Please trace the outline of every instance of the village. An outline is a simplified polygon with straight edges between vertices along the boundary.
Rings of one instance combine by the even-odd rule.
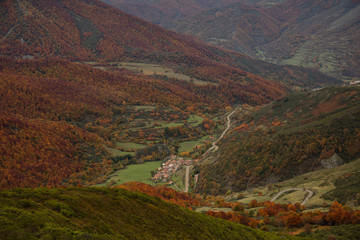
[[[150,178],[155,182],[165,182],[163,183],[170,181],[171,177],[171,175],[181,169],[181,167],[185,166],[189,166],[192,164],[192,160],[189,159],[185,160],[181,157],[179,157],[175,155],[171,155],[167,161],[163,163],[162,162],[162,166],[158,168],[156,173]]]

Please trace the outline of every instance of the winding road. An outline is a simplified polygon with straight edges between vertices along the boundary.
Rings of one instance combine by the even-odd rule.
[[[215,151],[214,152],[218,150],[218,146],[216,145],[224,136],[229,129],[231,124],[231,120],[230,118],[236,111],[235,109],[234,111],[230,113],[227,117],[227,121],[225,130],[223,131],[221,135],[217,140],[212,143],[212,147],[207,150],[203,155],[204,156],[211,151]],[[189,183],[190,167],[192,166],[185,166],[186,170],[185,177],[185,185],[184,192],[188,192],[189,188]]]
[[[214,151],[214,152],[218,150],[218,146],[216,145],[224,136],[229,129],[231,124],[231,120],[230,118],[236,111],[235,109],[234,111],[230,113],[227,117],[227,121],[225,130],[223,132],[219,138],[215,141],[212,143],[212,147],[207,150],[203,155],[203,156],[207,155],[210,151]]]
[[[281,191],[275,195],[271,201],[273,202],[274,201],[281,195],[286,192],[291,191],[307,191],[309,193],[307,197],[301,202],[301,205],[305,205],[308,200],[313,196],[313,192],[310,190],[309,190],[302,188],[288,188],[290,189],[286,189]]]

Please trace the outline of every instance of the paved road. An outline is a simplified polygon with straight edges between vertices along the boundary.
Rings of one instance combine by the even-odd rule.
[[[218,146],[216,145],[224,136],[229,129],[231,124],[231,120],[230,118],[236,111],[235,109],[234,111],[230,113],[227,117],[227,121],[225,130],[223,132],[219,138],[215,141],[212,143],[212,147],[207,150],[203,155],[204,156],[210,152],[210,151],[214,151],[214,152],[218,150]]]
[[[214,152],[218,150],[218,146],[216,145],[224,136],[229,129],[231,124],[231,120],[230,118],[236,111],[235,109],[234,111],[230,113],[227,117],[227,121],[225,130],[223,132],[219,138],[215,141],[212,143],[212,147],[207,150],[203,155],[204,156],[211,151],[215,151]],[[185,187],[184,192],[188,192],[189,188],[189,181],[190,167],[192,166],[186,166],[185,181]]]
[[[313,192],[310,190],[305,189],[305,190],[302,188],[288,188],[290,189],[286,189],[281,191],[275,195],[271,201],[272,201],[272,202],[276,200],[279,196],[288,191],[307,191],[309,193],[307,197],[305,198],[301,204],[301,205],[305,205],[308,200],[313,196]]]
[[[185,177],[185,187],[184,192],[188,192],[189,188],[189,178],[190,170],[190,166],[185,166],[186,170]]]

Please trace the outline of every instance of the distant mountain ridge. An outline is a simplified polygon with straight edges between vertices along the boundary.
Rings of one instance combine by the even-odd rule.
[[[104,2],[114,6],[128,13],[142,18],[148,21],[158,24],[162,25],[168,21],[172,21],[176,19],[186,17],[216,7],[225,6],[239,0],[210,0],[206,1],[200,0],[181,0],[183,1],[171,0],[145,1],[140,0],[104,0]]]
[[[189,1],[183,6],[192,6],[192,11],[182,11],[175,1],[170,0],[154,1],[150,3],[136,0],[107,0],[110,4],[129,13],[148,20],[172,30],[183,33],[190,34],[215,45],[241,52],[260,59],[279,64],[288,64],[313,68],[335,77],[347,80],[355,80],[360,78],[359,67],[360,63],[358,50],[360,46],[359,39],[360,5],[358,0],[315,0],[307,1],[303,0],[263,1],[259,0],[239,1],[220,1],[205,3],[199,5],[199,1]],[[178,15],[163,14],[174,10]]]
[[[251,56],[256,56],[254,50],[257,46],[262,45],[277,39],[280,34],[280,27],[281,23],[279,20],[275,19],[264,9],[239,2],[225,7],[212,9],[187,18],[178,20],[174,22],[170,22],[164,25],[176,31],[194,35],[213,44],[226,48],[241,52]]]
[[[331,75],[345,79],[360,78],[359,68],[360,62],[359,54],[360,44],[359,40],[360,6],[360,2],[352,0],[339,1],[333,0],[318,1],[288,0],[283,3],[267,6],[262,5],[250,6],[241,3],[237,3],[226,7],[209,10],[187,18],[183,20],[168,23],[167,27],[174,30],[196,36],[208,42],[227,48],[242,52],[252,56],[275,63],[296,65],[314,68]]]
[[[225,7],[231,4],[239,2],[246,4],[253,5],[259,4],[267,7],[277,3],[287,1],[285,0],[206,0],[208,1],[200,0],[184,0],[180,1],[176,0],[153,0],[148,1],[140,0],[102,0],[105,2],[125,12],[130,14],[141,18],[153,23],[158,24],[165,27],[167,23],[178,19],[185,18],[189,16],[198,14],[207,10],[220,7]]]
[[[1,25],[2,40],[0,42],[0,54],[17,58],[58,57],[65,58],[72,61],[125,61],[159,63],[169,65],[188,76],[209,82],[221,84],[218,86],[229,92],[228,96],[234,96],[232,102],[247,102],[244,92],[262,97],[262,103],[278,97],[284,91],[283,86],[289,89],[295,86],[310,87],[332,83],[340,83],[337,80],[308,69],[283,67],[252,59],[245,55],[221,49],[207,44],[193,38],[172,32],[138,18],[131,16],[100,1],[66,0],[57,1],[53,0],[40,1],[28,0],[7,0],[0,3],[2,12]],[[251,101],[260,103],[258,100]],[[234,91],[229,89],[239,89]],[[264,91],[261,95],[259,91]]]

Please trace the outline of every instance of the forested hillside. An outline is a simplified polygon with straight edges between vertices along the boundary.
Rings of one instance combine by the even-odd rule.
[[[105,0],[103,1],[130,14],[160,25],[173,20],[191,15],[216,7],[224,6],[228,4],[236,2],[238,0],[210,0],[206,1],[196,0],[187,0],[183,1],[169,0],[152,1],[134,0]]]
[[[298,239],[294,237],[265,232],[191,211],[146,195],[119,189],[83,188],[70,188],[66,189],[23,189],[5,190],[0,192],[0,238],[5,240],[16,239],[34,239],[45,238],[78,239],[247,239]]]
[[[165,152],[154,152],[152,145],[169,143],[162,134],[169,121],[186,121],[192,113],[202,114],[212,113],[237,103],[262,104],[280,98],[293,87],[309,88],[339,81],[315,71],[291,67],[281,67],[252,59],[240,54],[210,46],[198,40],[171,32],[120,11],[100,1],[59,1],[7,0],[1,2],[0,79],[1,117],[1,162],[0,169],[2,176],[0,188],[7,188],[17,186],[31,187],[42,186],[64,186],[82,184],[92,184],[105,180],[109,172],[134,162],[143,162],[142,159],[132,159],[138,149],[133,147],[123,147],[122,142],[136,142],[147,149],[137,156],[152,160],[164,157]],[[125,61],[155,64],[178,75],[185,76],[187,80],[153,74],[149,76],[129,71],[119,66]],[[195,132],[182,139],[191,140],[209,130],[187,126],[183,130]],[[148,123],[141,126],[132,120],[138,118]],[[138,109],[139,104],[151,111]],[[143,129],[144,125],[154,130]],[[175,141],[173,148],[180,144]],[[136,124],[135,130],[129,130]],[[81,63],[92,60],[85,65]]]
[[[360,87],[323,87],[331,85],[341,85],[342,81],[313,69],[288,65],[282,66],[256,59],[244,54],[209,44],[190,36],[173,32],[126,13],[99,0],[1,0],[0,5],[0,239],[207,239],[299,239],[286,234],[290,228],[352,224],[360,223],[360,212],[342,204],[349,202],[352,194],[358,190],[352,186],[359,181],[354,170],[344,179],[340,174],[330,183],[336,185],[322,196],[327,201],[337,199],[326,212],[308,211],[299,203],[280,204],[261,200],[244,204],[239,201],[244,195],[239,194],[228,201],[217,194],[228,193],[289,178],[322,167],[321,161],[337,153],[346,163],[360,157]],[[107,0],[112,4],[118,4],[157,23],[177,19],[218,7],[222,9],[229,4],[249,13],[240,25],[244,26],[242,33],[252,32],[241,42],[248,51],[267,52],[256,47],[277,40],[285,30],[284,26],[302,28],[297,19],[314,16],[314,12],[299,13],[284,1],[247,0],[240,4],[235,0],[149,0]],[[313,1],[317,13],[335,6],[356,5],[359,1],[330,1],[326,6]],[[290,51],[298,51],[297,47],[278,49],[272,45],[271,50],[285,56]],[[357,15],[346,15],[336,26],[343,26],[354,20]],[[351,57],[355,56],[353,68],[341,69],[352,71],[351,76],[356,76],[356,56],[350,52]],[[339,199],[339,189],[345,185],[346,193]],[[266,22],[263,31],[253,31]],[[231,8],[223,13],[232,16]],[[300,6],[306,5],[304,1],[298,0]],[[273,8],[277,18],[270,14]],[[223,27],[224,33],[230,29]]]
[[[281,85],[286,88],[301,87],[310,87],[332,83],[340,83],[336,80],[313,70],[294,67],[280,67],[276,65],[254,60],[244,55],[214,47],[192,38],[166,30],[125,13],[97,0],[90,2],[78,0],[74,1],[64,0],[60,1],[50,0],[43,1],[21,0],[7,0],[1,2],[1,28],[0,55],[22,58],[59,57],[79,61],[112,61],[119,62],[126,61],[162,64],[170,67],[190,77],[217,84],[224,90],[234,89],[238,92],[252,92],[259,96],[264,96],[268,101],[278,97],[284,90]],[[232,101],[243,102],[244,98],[236,99]]]
[[[359,1],[349,0],[342,1],[332,0],[319,1],[290,0],[277,4],[268,5],[266,1],[259,1],[257,5],[247,5],[243,2],[202,12],[174,22],[167,22],[166,27],[176,31],[193,35],[201,39],[219,46],[234,50],[271,62],[283,64],[288,64],[313,68],[336,77],[346,79],[359,78],[359,32],[360,8]]]
[[[218,95],[217,90],[211,94],[205,87],[202,91],[209,94],[203,94],[196,92],[202,90],[195,87],[190,91],[181,85],[171,84],[167,82],[138,76],[126,71],[110,73],[87,66],[56,59],[48,60],[26,60],[18,61],[2,58],[0,62],[0,143],[1,160],[0,171],[1,175],[0,188],[6,188],[18,186],[29,187],[86,184],[109,173],[113,163],[109,161],[110,154],[105,151],[103,144],[116,138],[116,134],[121,130],[120,122],[129,119],[131,114],[135,114],[133,109],[127,106],[133,104],[150,105],[172,109],[176,109],[179,116],[189,107],[193,111],[206,111],[210,108],[224,106],[228,100],[219,98],[212,98],[211,95]]]
[[[135,74],[122,68],[107,72],[89,66],[58,59],[24,60],[14,60],[7,58],[0,58],[0,65],[1,147],[1,170],[2,176],[0,188],[20,186],[28,187],[88,184],[103,180],[111,171],[115,164],[122,169],[124,164],[114,157],[110,162],[110,155],[103,145],[113,146],[120,141],[139,141],[154,140],[152,144],[163,143],[163,129],[167,126],[164,121],[173,121],[186,120],[191,113],[210,113],[230,105],[241,98],[248,102],[268,101],[263,97],[250,92],[248,98],[244,90],[224,89],[220,86],[208,85],[203,86],[188,82],[162,80]],[[133,119],[141,117],[156,124],[156,120],[165,125],[148,131],[140,128],[130,134],[129,126]],[[182,132],[193,131],[187,138],[198,135],[201,131],[190,126],[186,128],[182,127]],[[149,148],[140,156],[154,155],[151,159],[158,158],[162,153],[155,153]],[[138,111],[135,105],[150,106],[151,112]],[[274,90],[274,96],[280,96],[282,91]],[[135,149],[128,149],[127,154],[134,153]],[[167,129],[171,132],[177,129]]]
[[[360,151],[360,103],[360,92],[359,87],[332,87],[317,91],[291,94],[284,98],[263,107],[250,110],[242,109],[235,118],[236,124],[221,144],[220,151],[198,166],[200,173],[198,188],[199,192],[216,194],[225,192],[229,190],[237,191],[252,187],[257,185],[271,183],[290,178],[322,167],[321,160],[330,158],[335,152],[346,162],[352,161],[359,157]]]

